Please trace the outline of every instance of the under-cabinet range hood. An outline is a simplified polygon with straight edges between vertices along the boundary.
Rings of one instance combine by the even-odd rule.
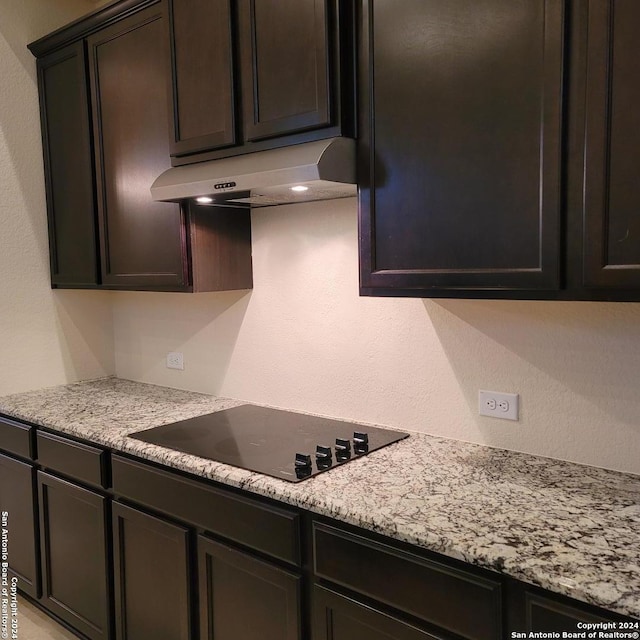
[[[342,137],[337,137],[287,147],[172,168],[160,175],[151,187],[151,195],[155,201],[180,201],[186,199],[194,199],[201,204],[262,207],[284,204],[349,197],[356,195],[355,174],[355,140]]]

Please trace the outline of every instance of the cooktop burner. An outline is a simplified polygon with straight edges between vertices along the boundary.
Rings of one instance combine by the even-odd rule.
[[[407,433],[359,425],[347,422],[251,405],[245,405],[138,432],[129,437],[174,450],[225,463],[293,482],[301,481],[407,437]]]

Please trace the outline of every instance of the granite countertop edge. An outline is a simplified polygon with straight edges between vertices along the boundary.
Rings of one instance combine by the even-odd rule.
[[[192,474],[273,499],[481,567],[634,618],[640,618],[640,476],[597,468],[411,432],[412,437],[301,483],[293,483],[138,441],[128,435],[148,428],[249,403],[110,377],[0,397],[0,413],[8,416]]]

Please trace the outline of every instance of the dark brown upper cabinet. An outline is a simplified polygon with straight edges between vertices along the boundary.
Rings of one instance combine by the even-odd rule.
[[[494,0],[451,3],[444,0],[408,0],[394,4],[360,0],[359,95],[360,271],[362,295],[600,300],[640,300],[640,182],[635,178],[640,160],[640,116],[635,106],[640,100],[640,89],[636,80],[640,51],[634,34],[640,26],[640,6],[632,0],[522,0],[511,3]]]
[[[226,147],[237,143],[236,124],[236,95],[234,83],[234,36],[231,0],[168,0],[170,16],[170,31],[173,77],[172,91],[173,107],[171,153],[176,155]]]
[[[173,137],[171,147],[174,165],[240,154],[340,135],[354,136],[354,71],[353,2],[341,0],[205,0],[168,0],[170,9],[170,31],[172,70]]]
[[[331,95],[328,43],[330,39],[327,0],[240,0],[240,21],[244,131],[246,140],[253,141],[329,125],[331,121],[330,99]]]
[[[169,78],[170,47],[167,3],[144,0],[120,0],[29,45],[38,61],[50,236],[52,286],[189,292],[252,288],[250,209],[229,211],[216,208],[153,202],[149,188],[156,178],[171,166]],[[204,108],[180,102],[176,129],[189,145],[200,136],[199,112],[214,122]],[[185,3],[175,0],[171,8],[176,29],[191,43],[190,30],[199,27],[190,11],[196,2]],[[222,93],[218,84],[207,93],[207,86],[200,87],[207,104]],[[233,108],[227,109],[232,124],[214,124],[233,133]],[[198,83],[182,73],[181,77],[189,91]],[[190,59],[179,67],[187,71],[196,64]],[[173,57],[181,62],[184,51],[177,48]],[[221,48],[214,44],[211,56],[215,58]],[[206,51],[196,51],[204,60]]]
[[[467,0],[453,3],[443,0],[405,0],[401,3],[362,1],[361,6],[360,75],[360,230],[361,288],[366,295],[387,289],[422,295],[462,289],[482,290],[557,289],[560,283],[560,197],[564,27],[562,2],[555,0],[523,0],[516,2]]]
[[[150,198],[150,186],[161,173],[170,167],[169,153],[166,62],[168,54],[166,47],[163,5],[157,5],[118,22],[88,38],[91,86],[93,102],[93,124],[96,135],[96,158],[103,284],[122,285],[128,288],[145,287],[181,288],[187,284],[184,227],[180,205],[173,203],[156,203]]]
[[[632,0],[589,0],[586,96],[585,204],[584,283],[587,287],[640,288],[640,182],[638,174],[640,163],[640,84],[637,79],[640,65],[640,46],[637,35],[640,24],[640,3]]]
[[[84,42],[77,42],[37,60],[38,78],[41,112],[50,250],[51,281],[54,286],[80,287],[97,285],[99,277],[97,263],[97,233],[95,221],[95,207],[91,133],[89,113]]]

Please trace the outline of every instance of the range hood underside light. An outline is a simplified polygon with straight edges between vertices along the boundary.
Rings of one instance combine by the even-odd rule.
[[[355,180],[355,141],[347,138],[335,138],[303,144],[169,169],[158,178],[151,187],[152,198],[157,201],[177,201],[193,198],[201,205],[245,206],[262,207],[303,202],[350,197],[357,195]]]
[[[221,203],[249,204],[253,207],[262,207],[296,203],[352,197],[357,195],[356,185],[323,181],[317,181],[305,191],[292,191],[291,187],[283,186],[252,190],[250,196],[234,198],[221,198]]]

